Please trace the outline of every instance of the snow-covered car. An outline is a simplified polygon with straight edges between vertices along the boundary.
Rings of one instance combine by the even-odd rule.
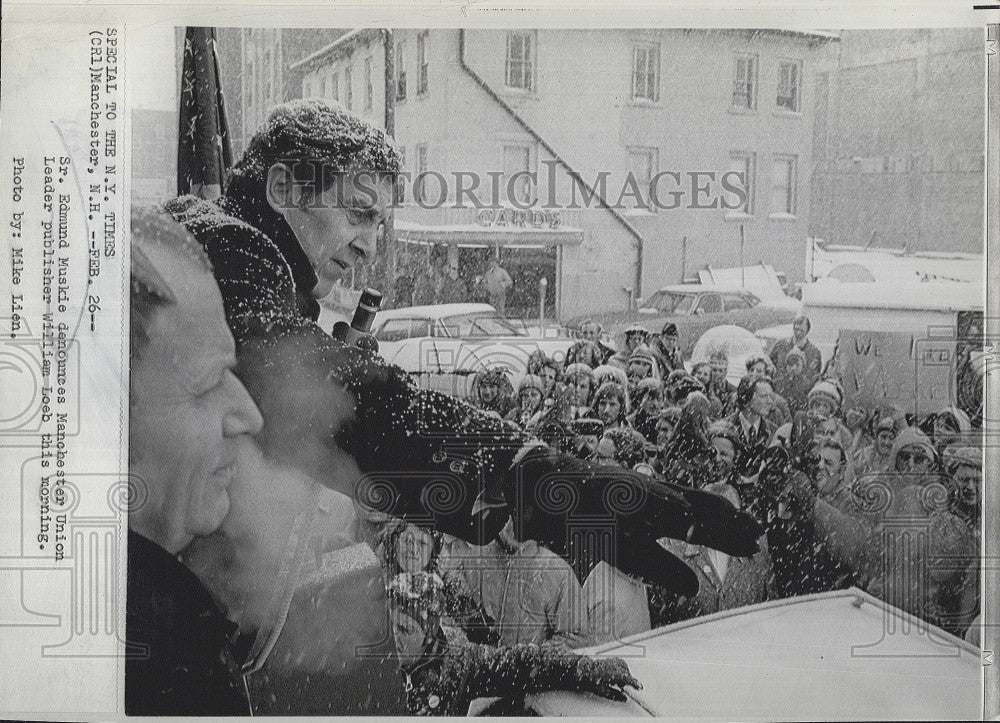
[[[526,695],[520,703],[525,715],[603,717],[666,717],[682,720],[870,720],[943,719],[974,720],[982,718],[983,670],[982,650],[855,588],[767,602],[691,619],[577,653],[623,657],[644,689],[626,688],[627,701],[618,703],[588,694],[557,691]],[[472,713],[492,702],[481,699],[473,702]]]
[[[477,303],[460,303],[407,307],[378,313],[372,332],[379,343],[381,356],[408,371],[422,386],[466,398],[474,375],[486,368],[500,366],[507,370],[514,386],[526,372],[527,361],[532,352],[539,350],[559,361],[564,360],[567,349],[575,342],[568,331],[557,324],[534,324],[530,327],[521,319],[505,317],[489,304]]]
[[[801,301],[788,297],[774,298],[765,300],[745,288],[695,284],[681,284],[662,288],[642,300],[637,309],[576,317],[568,321],[566,325],[575,330],[587,319],[593,319],[602,324],[606,333],[616,339],[629,324],[638,323],[657,335],[667,321],[677,324],[680,344],[685,356],[690,356],[695,343],[708,329],[721,325],[736,325],[753,332],[758,329],[792,322],[801,309]]]

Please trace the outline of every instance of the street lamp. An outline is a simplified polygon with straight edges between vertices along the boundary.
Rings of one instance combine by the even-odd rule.
[[[540,280],[539,293],[539,305],[540,313],[539,318],[541,322],[545,317],[545,299],[548,282],[546,277],[542,276]]]

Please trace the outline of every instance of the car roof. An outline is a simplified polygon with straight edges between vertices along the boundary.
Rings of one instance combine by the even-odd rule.
[[[483,303],[451,303],[445,304],[413,306],[387,310],[379,312],[378,319],[383,320],[401,318],[420,318],[439,319],[457,315],[482,312],[497,313],[493,306]]]
[[[532,695],[531,706],[542,715],[648,715],[721,720],[981,718],[982,664],[979,649],[856,588],[784,599],[707,615],[578,652],[591,655],[622,657],[645,689],[627,689],[629,702],[614,703],[574,693]]]

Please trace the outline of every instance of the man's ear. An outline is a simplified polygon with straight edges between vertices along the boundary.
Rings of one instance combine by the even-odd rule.
[[[289,209],[298,207],[300,194],[297,190],[293,180],[291,169],[284,163],[275,163],[269,169],[266,180],[266,198],[268,203],[277,213],[282,214]]]

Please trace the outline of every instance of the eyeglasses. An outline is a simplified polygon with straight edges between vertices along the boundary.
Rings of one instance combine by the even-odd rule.
[[[918,464],[929,463],[931,459],[921,452],[903,450],[898,453],[896,458],[897,462],[905,464],[910,463]]]

